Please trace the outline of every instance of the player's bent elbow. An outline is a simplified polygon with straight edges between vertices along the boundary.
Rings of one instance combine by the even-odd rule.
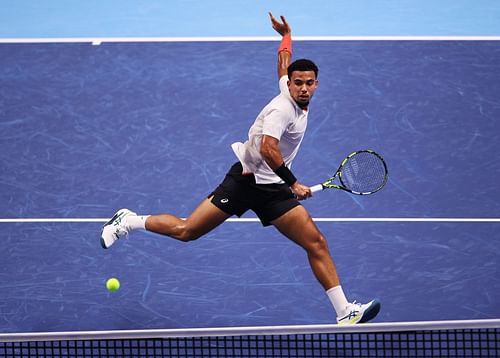
[[[260,153],[263,159],[267,162],[269,161],[270,157],[271,157],[268,149],[264,148],[264,146],[261,146]]]
[[[276,150],[274,146],[270,143],[269,142],[264,140],[261,145],[260,149],[260,153],[266,162],[269,162],[274,157],[273,153],[274,154]]]

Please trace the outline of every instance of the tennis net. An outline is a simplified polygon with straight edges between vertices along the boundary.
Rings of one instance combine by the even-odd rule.
[[[192,329],[146,330],[79,332],[7,333],[0,334],[0,357],[72,357],[173,357],[186,358],[209,357],[295,357],[299,358],[314,357],[500,357],[500,319],[494,320],[438,321],[389,323],[376,323],[353,326],[319,325],[260,327],[239,327]]]

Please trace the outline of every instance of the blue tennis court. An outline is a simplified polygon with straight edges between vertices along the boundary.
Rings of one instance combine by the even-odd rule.
[[[311,273],[304,252],[270,228],[263,229],[250,212],[243,221],[228,222],[200,240],[187,244],[146,233],[137,233],[105,252],[98,243],[102,222],[123,206],[142,214],[167,212],[185,216],[216,186],[235,159],[229,144],[241,140],[263,105],[277,93],[275,42],[208,41],[190,42],[72,43],[4,44],[0,45],[0,142],[0,205],[3,258],[0,267],[0,332],[18,332],[289,325],[334,323],[336,317],[323,291]],[[352,149],[372,148],[387,159],[390,175],[388,186],[371,197],[358,197],[335,191],[321,193],[304,203],[327,237],[347,296],[362,302],[377,296],[384,306],[376,322],[499,318],[498,296],[500,291],[498,214],[500,210],[499,163],[496,157],[500,130],[500,43],[496,41],[296,41],[293,57],[309,57],[318,63],[320,86],[313,101],[306,136],[293,170],[308,185],[323,181]],[[123,287],[114,295],[107,292],[103,283],[113,275],[120,279]]]

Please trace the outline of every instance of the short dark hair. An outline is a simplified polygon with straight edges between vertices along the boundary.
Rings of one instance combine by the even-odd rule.
[[[316,78],[318,77],[318,68],[315,63],[310,60],[306,59],[299,59],[290,64],[287,70],[288,72],[288,77],[291,78],[293,72],[296,71],[314,71]]]

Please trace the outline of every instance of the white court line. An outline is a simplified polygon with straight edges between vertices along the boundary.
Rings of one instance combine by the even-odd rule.
[[[437,222],[460,223],[500,223],[500,218],[439,218],[425,217],[421,218],[413,217],[394,217],[354,218],[347,218],[319,217],[312,219],[316,222]],[[109,220],[109,218],[0,218],[0,223],[94,223],[105,222]],[[241,223],[256,222],[260,222],[259,218],[229,218],[226,222],[237,222]]]
[[[101,37],[79,37],[57,38],[0,38],[0,43],[90,43],[94,45],[99,45],[106,42],[122,43],[125,42],[255,42],[278,41],[282,38],[273,36],[220,36],[218,37]],[[500,36],[294,36],[294,41],[500,41]]]

